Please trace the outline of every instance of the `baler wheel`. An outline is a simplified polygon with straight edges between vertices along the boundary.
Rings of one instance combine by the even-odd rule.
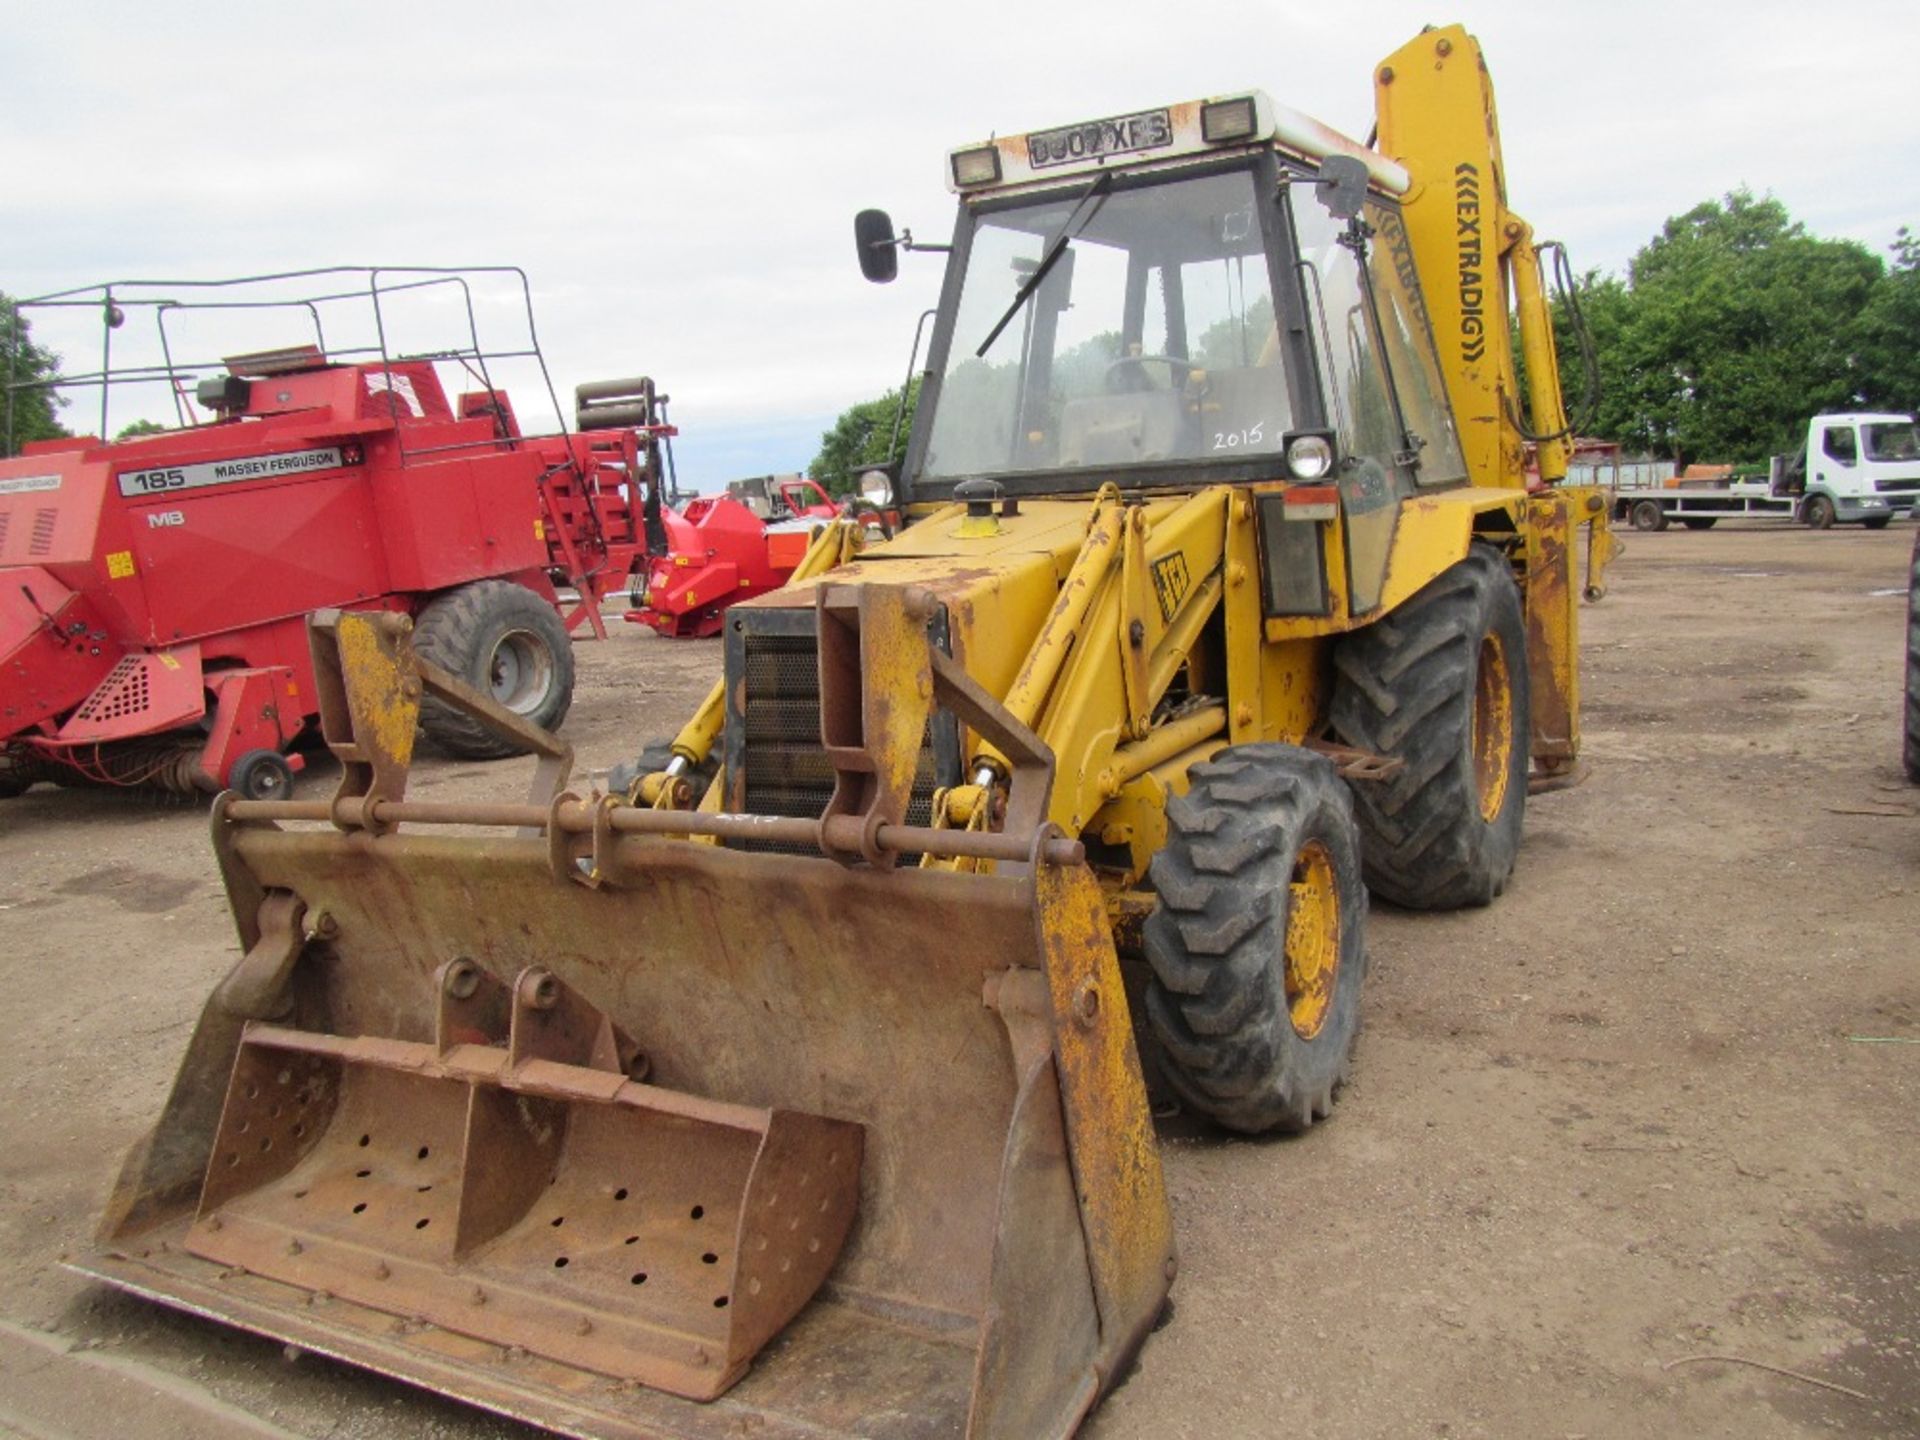
[[[574,661],[568,634],[554,607],[526,587],[504,580],[482,580],[439,595],[422,609],[413,631],[416,651],[533,723],[549,730],[559,727],[570,706],[574,679]],[[485,729],[479,722],[429,697],[421,704],[421,727],[442,751],[462,759],[497,759],[520,753],[514,745]]]
[[[1448,909],[1489,903],[1509,880],[1522,834],[1530,738],[1526,636],[1519,593],[1506,560],[1493,548],[1475,543],[1466,559],[1442,573],[1396,611],[1342,639],[1335,651],[1334,728],[1346,744],[1406,762],[1390,779],[1353,782],[1368,884],[1375,895],[1410,909]]]
[[[1906,644],[1903,763],[1908,779],[1920,785],[1920,537],[1917,537],[1910,567]]]
[[[282,800],[290,797],[295,785],[294,772],[285,757],[273,750],[255,749],[242,754],[232,765],[228,778],[228,788],[251,800]]]
[[[1247,1133],[1300,1132],[1330,1113],[1336,1090],[1348,1074],[1366,962],[1364,936],[1367,901],[1351,797],[1328,758],[1283,743],[1233,747],[1190,771],[1191,789],[1167,807],[1168,839],[1150,868],[1159,903],[1142,932],[1153,975],[1146,992],[1146,1012],[1167,1081],[1186,1103],[1226,1128]]]

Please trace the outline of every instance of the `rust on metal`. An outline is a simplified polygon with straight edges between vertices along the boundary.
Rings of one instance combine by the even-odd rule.
[[[855,1213],[861,1153],[860,1127],[794,1111],[725,1104],[640,1083],[625,1072],[634,1047],[605,1016],[546,968],[525,968],[510,988],[468,960],[441,967],[436,1040],[337,1035],[258,1023],[247,1028],[237,1058],[186,1250],[203,1259],[334,1295],[410,1320],[696,1399],[712,1399],[736,1381],[760,1347],[810,1299],[837,1257]]]

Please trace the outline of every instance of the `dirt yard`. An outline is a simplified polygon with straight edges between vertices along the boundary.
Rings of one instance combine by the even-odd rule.
[[[1920,796],[1898,772],[1897,714],[1910,525],[1879,534],[1753,528],[1631,536],[1609,599],[1584,613],[1588,784],[1533,800],[1515,886],[1490,910],[1430,918],[1376,909],[1358,1074],[1331,1123],[1296,1142],[1226,1140],[1176,1118],[1162,1127],[1183,1261],[1174,1315],[1088,1429],[1097,1438],[1255,1435],[1569,1437],[1920,1435]],[[36,1436],[512,1437],[531,1431],[92,1286],[56,1265],[81,1246],[122,1151],[156,1113],[200,1004],[237,955],[199,810],[45,788],[0,806],[0,963],[11,1000],[0,1021],[0,1431]],[[718,670],[717,643],[670,643],[627,627],[608,644],[580,647],[581,685],[568,731],[586,769],[603,769],[678,723]],[[416,773],[422,798],[518,795],[527,761],[491,767],[427,762]]]

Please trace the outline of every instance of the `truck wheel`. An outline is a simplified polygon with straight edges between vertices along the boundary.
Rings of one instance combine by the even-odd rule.
[[[1653,532],[1662,531],[1667,528],[1668,518],[1665,512],[1658,502],[1651,500],[1642,500],[1635,503],[1630,510],[1630,519],[1634,529],[1645,532]]]
[[[1228,1129],[1250,1133],[1303,1131],[1328,1114],[1349,1069],[1367,957],[1363,940],[1367,902],[1350,794],[1325,756],[1285,744],[1257,744],[1231,748],[1189,771],[1190,791],[1167,806],[1168,839],[1150,869],[1160,904],[1144,924],[1143,945],[1153,973],[1146,990],[1146,1013],[1168,1083],[1192,1107]]]
[[[638,778],[664,770],[673,757],[672,740],[671,736],[649,742],[633,760],[621,762],[613,767],[608,774],[608,793],[618,796],[626,796]],[[696,803],[717,772],[718,766],[717,753],[710,753],[708,759],[690,773]]]
[[[1718,516],[1686,516],[1681,518],[1686,529],[1698,531],[1710,530],[1716,524]]]
[[[1909,781],[1920,784],[1920,537],[1917,537],[1910,567],[1906,645],[1905,684],[1904,765]]]
[[[554,730],[569,710],[574,679],[574,658],[566,631],[555,609],[527,587],[501,580],[483,580],[466,585],[436,597],[419,614],[413,637],[417,652],[536,725]],[[421,728],[446,754],[465,759],[494,759],[520,753],[520,747],[489,732],[477,721],[428,696],[421,705]]]
[[[1867,518],[1862,521],[1863,527],[1870,531],[1877,531],[1886,529],[1891,522],[1891,515],[1880,515]]]
[[[236,760],[229,771],[227,787],[249,800],[281,800],[291,797],[295,783],[294,772],[285,758],[274,750],[254,749],[243,754]]]
[[[1835,522],[1836,514],[1833,502],[1825,496],[1817,495],[1806,500],[1803,512],[1804,523],[1811,529],[1824,530],[1832,528]]]
[[[1368,886],[1379,896],[1411,909],[1444,909],[1487,904],[1505,888],[1514,864],[1523,825],[1530,740],[1528,662],[1520,596],[1507,563],[1497,551],[1476,542],[1466,559],[1444,572],[1398,610],[1340,640],[1334,655],[1333,727],[1347,744],[1406,762],[1390,779],[1354,782]]]

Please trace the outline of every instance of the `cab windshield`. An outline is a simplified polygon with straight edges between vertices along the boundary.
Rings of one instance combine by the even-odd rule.
[[[1238,457],[1278,451],[1292,419],[1277,335],[1264,235],[1251,171],[1237,170],[1108,191],[1101,182],[976,215],[920,473],[939,478]],[[1033,285],[1052,248],[1059,252]]]
[[[1911,422],[1894,423],[1869,423],[1862,426],[1865,442],[1866,459],[1873,462],[1907,461],[1920,459],[1920,436],[1916,436],[1916,426]]]

